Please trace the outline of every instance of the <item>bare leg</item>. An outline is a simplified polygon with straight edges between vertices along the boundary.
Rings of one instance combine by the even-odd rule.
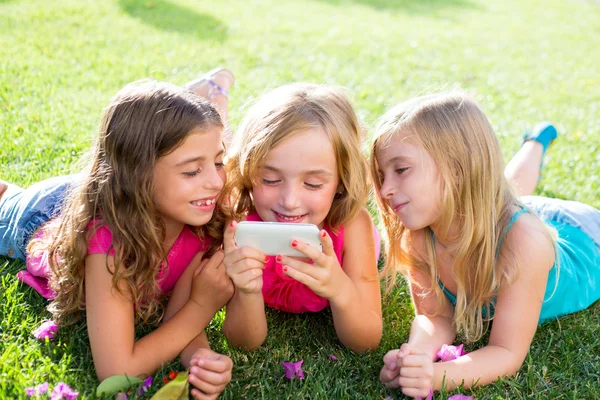
[[[534,140],[527,140],[521,148],[509,162],[505,169],[505,175],[509,181],[513,182],[517,190],[518,196],[525,196],[533,194],[539,180],[540,174],[540,167],[542,162],[543,152],[543,148],[542,144]]]
[[[223,135],[223,141],[226,148],[229,148],[232,141],[232,131],[229,123],[228,108],[228,90],[234,85],[234,76],[229,70],[223,69],[217,69],[209,73],[200,79],[188,83],[184,86],[195,94],[208,100],[218,111],[224,126]]]

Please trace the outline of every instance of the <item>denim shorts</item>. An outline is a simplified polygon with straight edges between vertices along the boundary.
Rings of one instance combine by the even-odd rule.
[[[600,210],[586,204],[578,202],[537,196],[525,196],[520,198],[521,202],[539,216],[543,220],[556,222],[570,225],[578,228],[587,235],[600,247]]]
[[[36,229],[54,217],[60,214],[64,201],[70,189],[78,185],[81,180],[81,174],[52,178],[39,182],[26,189],[10,184],[0,200],[0,256],[4,256],[25,261],[26,257],[26,250],[29,240]]]

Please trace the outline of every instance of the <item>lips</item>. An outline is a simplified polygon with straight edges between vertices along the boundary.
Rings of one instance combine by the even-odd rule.
[[[408,204],[408,202],[404,202],[397,205],[392,205],[393,210],[396,214],[398,212]]]
[[[308,214],[296,215],[293,216],[279,213],[273,210],[272,209],[273,214],[274,214],[276,219],[278,222],[297,223],[302,221]]]

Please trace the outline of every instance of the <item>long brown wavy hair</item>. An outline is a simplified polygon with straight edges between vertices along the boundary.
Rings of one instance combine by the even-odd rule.
[[[149,81],[140,81],[128,85],[118,92],[104,111],[98,137],[90,155],[90,164],[83,180],[71,193],[55,226],[45,230],[49,236],[46,240],[31,241],[30,252],[48,249],[51,272],[49,282],[57,296],[48,307],[57,323],[66,324],[75,321],[85,305],[84,264],[88,248],[88,241],[98,225],[91,221],[98,221],[112,232],[114,256],[113,288],[121,293],[118,283],[125,282],[135,306],[136,319],[146,322],[153,316],[159,317],[161,298],[157,278],[161,265],[166,265],[167,254],[163,247],[165,236],[165,227],[152,199],[154,165],[162,157],[175,150],[186,138],[192,130],[223,126],[218,113],[208,102],[181,88],[168,83]],[[209,223],[201,227],[192,227],[199,236],[209,236],[215,239],[206,255],[212,254],[222,241],[223,215],[217,210]]]
[[[365,205],[368,197],[370,185],[367,160],[361,151],[362,131],[352,105],[342,90],[333,86],[298,83],[280,87],[262,96],[249,111],[238,129],[232,154],[227,163],[228,180],[223,191],[227,193],[231,205],[227,209],[230,217],[239,220],[248,212],[253,212],[254,208],[251,193],[263,161],[269,152],[282,141],[299,132],[319,126],[325,131],[333,145],[340,182],[343,187],[335,197],[326,219],[327,225],[334,231],[344,224],[354,219]]]
[[[388,292],[394,284],[397,271],[409,278],[412,270],[419,270],[432,282],[431,286],[441,307],[444,295],[437,282],[439,277],[435,254],[435,247],[429,227],[425,227],[426,257],[419,257],[415,251],[408,251],[400,245],[405,241],[410,248],[410,231],[403,226],[388,203],[381,196],[382,182],[376,157],[377,150],[388,143],[395,134],[402,132],[410,134],[410,139],[431,154],[438,167],[443,184],[443,213],[440,225],[447,233],[453,223],[461,227],[460,239],[447,248],[456,255],[452,267],[452,273],[457,285],[454,324],[457,330],[464,333],[467,341],[477,341],[487,330],[490,318],[484,316],[484,309],[489,317],[493,300],[503,282],[511,282],[517,277],[520,267],[517,263],[515,249],[507,248],[498,260],[497,250],[512,217],[514,205],[522,205],[504,174],[504,164],[499,143],[490,123],[476,102],[460,92],[424,96],[399,104],[383,116],[377,128],[371,152],[371,167],[381,219],[385,227],[385,239],[387,250],[387,263],[381,274],[387,277]],[[549,239],[555,246],[557,234],[544,224]]]

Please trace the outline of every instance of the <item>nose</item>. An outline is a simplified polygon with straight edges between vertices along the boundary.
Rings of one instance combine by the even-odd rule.
[[[299,207],[300,203],[300,199],[296,189],[293,184],[289,184],[282,187],[280,198],[280,203],[282,207],[286,210],[293,210]]]
[[[218,191],[222,189],[224,185],[224,180],[222,175],[221,177],[220,171],[215,167],[214,167],[210,169],[210,172],[207,177],[206,184],[207,189]]]
[[[396,190],[395,189],[390,181],[391,180],[383,180],[380,190],[381,197],[386,200],[391,198],[394,194]]]

